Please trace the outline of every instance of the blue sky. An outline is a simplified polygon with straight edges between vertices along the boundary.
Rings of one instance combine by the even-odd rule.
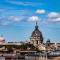
[[[60,7],[59,9],[60,5],[60,0],[56,1],[58,0],[1,0],[0,3],[0,36],[1,34],[5,37],[6,41],[24,41],[29,40],[30,37],[33,30],[34,30],[35,26],[35,22],[38,21],[39,28],[43,35],[44,39],[45,42],[48,38],[49,40],[50,38],[51,42],[60,42]]]

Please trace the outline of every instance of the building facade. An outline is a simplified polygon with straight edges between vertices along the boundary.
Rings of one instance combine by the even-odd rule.
[[[39,29],[36,21],[36,25],[34,31],[32,32],[31,39],[30,39],[32,44],[36,47],[41,44],[43,43],[43,38],[42,33]]]

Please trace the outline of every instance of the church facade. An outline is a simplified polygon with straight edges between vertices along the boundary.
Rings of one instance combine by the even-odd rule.
[[[43,44],[43,38],[42,33],[39,29],[36,21],[36,25],[34,31],[33,31],[30,39],[32,44],[36,47],[37,47],[41,44]]]

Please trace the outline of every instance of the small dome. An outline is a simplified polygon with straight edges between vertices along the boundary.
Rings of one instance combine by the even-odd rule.
[[[41,42],[43,42],[43,38],[42,34],[38,28],[37,22],[34,30],[32,33],[31,37],[34,37],[32,38],[37,37],[38,37]]]
[[[47,43],[51,43],[49,38],[46,42]]]

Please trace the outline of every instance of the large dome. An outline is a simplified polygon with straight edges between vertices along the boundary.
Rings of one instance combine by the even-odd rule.
[[[40,41],[43,42],[43,38],[42,33],[38,28],[37,22],[34,30],[32,33],[31,37],[33,38],[37,37],[35,38],[39,38]]]
[[[30,36],[34,37],[38,36],[37,37],[39,36],[39,38],[42,34],[39,30],[38,28],[37,30],[35,29],[32,33],[32,35]]]

